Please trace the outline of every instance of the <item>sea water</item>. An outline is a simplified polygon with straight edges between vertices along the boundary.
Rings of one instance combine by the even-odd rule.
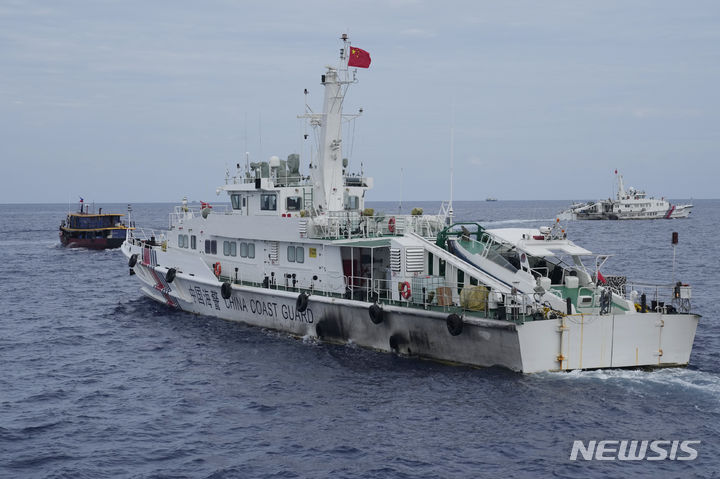
[[[0,477],[267,477],[456,478],[493,477],[714,477],[720,469],[720,325],[720,291],[717,282],[720,200],[697,200],[691,218],[684,220],[565,222],[569,238],[595,252],[611,254],[603,272],[668,283],[676,279],[693,284],[693,310],[702,315],[689,367],[658,370],[607,370],[523,375],[502,369],[458,367],[355,348],[294,339],[280,333],[171,310],[142,296],[121,252],[66,249],[59,246],[58,229],[68,205],[0,205],[0,262],[2,269],[0,336]],[[625,461],[570,459],[573,442],[623,441],[698,441],[696,460]],[[456,221],[477,221],[487,228],[550,226],[566,202],[456,202]],[[133,204],[135,220],[144,227],[164,229],[172,204]],[[368,205],[387,214],[407,213],[415,206],[435,214],[439,202],[373,203]],[[674,271],[671,232],[679,232]],[[125,205],[103,205],[105,211],[123,212]]]

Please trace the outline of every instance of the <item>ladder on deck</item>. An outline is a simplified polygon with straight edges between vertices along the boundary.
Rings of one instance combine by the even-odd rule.
[[[314,207],[313,202],[313,187],[303,187],[303,209],[311,213]]]

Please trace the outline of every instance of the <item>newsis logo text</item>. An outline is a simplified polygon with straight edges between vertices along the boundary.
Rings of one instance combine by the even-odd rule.
[[[659,461],[666,460],[689,461],[696,459],[698,455],[697,446],[702,442],[698,440],[641,440],[604,440],[598,441],[594,440],[588,441],[574,440],[569,460],[575,461],[579,459],[584,460],[617,461]]]

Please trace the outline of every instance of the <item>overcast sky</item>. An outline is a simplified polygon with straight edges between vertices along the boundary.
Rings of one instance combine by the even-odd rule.
[[[720,151],[720,1],[473,1],[395,0],[367,1],[197,1],[1,0],[0,9],[0,203],[75,201],[78,196],[100,203],[215,199],[215,187],[224,182],[225,168],[243,161],[246,150],[254,161],[306,151],[302,138],[303,88],[310,90],[309,102],[318,112],[323,101],[319,79],[326,64],[335,64],[342,32],[373,56],[370,70],[359,69],[359,83],[350,89],[344,111],[365,110],[344,143],[354,171],[362,162],[366,174],[376,179],[369,200],[414,199],[440,200],[449,198],[450,133],[454,115],[455,199],[596,199],[611,194],[616,167],[623,173],[627,184],[670,198],[717,198]]]

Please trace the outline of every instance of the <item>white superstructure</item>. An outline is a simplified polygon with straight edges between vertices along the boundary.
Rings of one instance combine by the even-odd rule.
[[[299,155],[290,154],[285,161],[277,157],[239,169],[216,192],[228,195],[231,207],[180,205],[172,211],[168,232],[129,234],[121,249],[146,295],[169,306],[325,341],[354,344],[373,349],[478,366],[498,365],[522,372],[608,367],[684,365],[688,363],[698,318],[690,312],[690,288],[684,284],[669,285],[665,302],[661,286],[629,286],[619,277],[604,279],[599,271],[605,259],[569,242],[558,225],[541,230],[485,230],[480,226],[448,225],[448,207],[435,216],[416,210],[410,215],[383,214],[365,208],[365,193],[374,186],[371,178],[351,173],[342,152],[342,122],[358,115],[342,115],[347,88],[356,81],[356,72],[347,68],[347,39],[345,35],[339,65],[327,68],[320,80],[325,89],[322,114],[308,110],[303,116],[314,130],[317,150],[304,164],[310,174],[302,174]],[[594,264],[584,266],[589,256]]]
[[[646,193],[631,187],[626,190],[624,185],[623,176],[616,172],[618,179],[618,189],[615,199],[600,200],[572,205],[569,209],[560,214],[563,219],[592,220],[600,220],[607,219],[614,220],[637,219],[664,219],[687,218],[691,212],[693,204],[673,205],[663,198],[658,199],[653,197],[648,197]]]

